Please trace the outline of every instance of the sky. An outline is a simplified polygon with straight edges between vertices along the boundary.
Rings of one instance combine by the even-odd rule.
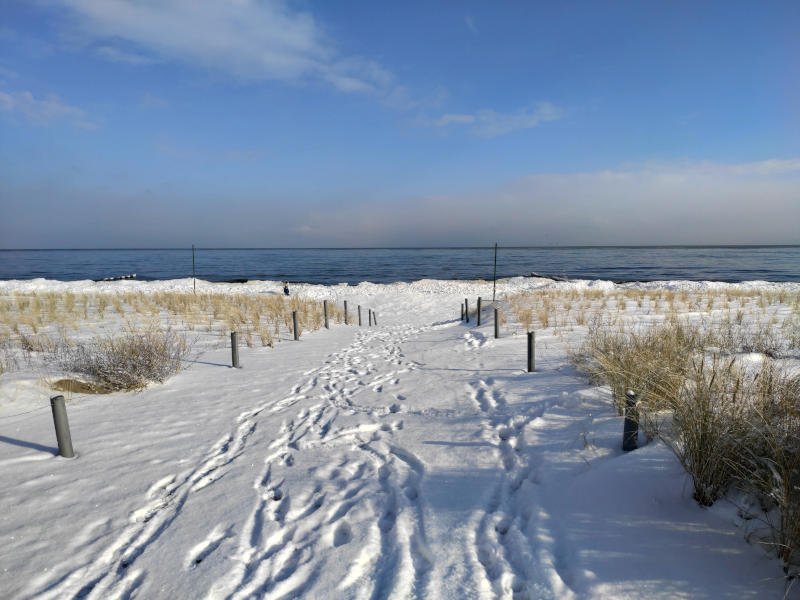
[[[483,245],[800,244],[800,2],[348,2],[226,0],[0,0],[0,248],[268,247],[478,246]]]

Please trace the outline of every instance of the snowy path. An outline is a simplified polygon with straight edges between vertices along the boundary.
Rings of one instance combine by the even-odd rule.
[[[453,321],[436,321],[427,315],[410,324],[392,323],[373,328],[340,328],[307,336],[301,344],[283,344],[274,351],[243,353],[243,371],[220,368],[225,352],[209,355],[170,384],[136,398],[126,414],[150,418],[148,442],[124,453],[110,442],[102,447],[112,465],[104,467],[80,489],[57,484],[75,522],[49,522],[66,547],[38,546],[36,553],[16,558],[15,570],[33,560],[25,580],[4,570],[0,584],[5,596],[24,598],[361,598],[559,598],[658,597],[757,598],[784,590],[774,564],[746,544],[722,517],[696,506],[682,488],[685,482],[671,455],[657,443],[626,457],[618,449],[620,424],[601,395],[573,372],[557,339],[541,336],[536,374],[525,373],[522,337],[491,338],[491,323],[478,329]],[[49,473],[88,461],[93,447],[84,442],[81,458],[68,463],[49,456],[25,462],[29,449],[2,463],[34,471],[36,486]],[[114,502],[96,502],[89,491],[105,479],[120,480]],[[172,392],[192,386],[195,402],[164,406]],[[203,393],[215,385],[227,390],[227,405],[203,401]],[[97,419],[84,437],[123,435]],[[18,421],[19,437],[32,436],[47,424]],[[91,411],[74,411],[76,425]],[[21,491],[12,510],[23,511]],[[198,436],[181,438],[188,428]],[[47,520],[44,507],[35,516]]]

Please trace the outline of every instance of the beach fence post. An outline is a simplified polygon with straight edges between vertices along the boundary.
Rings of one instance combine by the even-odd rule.
[[[325,328],[329,330],[329,326],[328,307],[327,300],[323,300],[324,323]]]
[[[466,323],[469,323],[469,318],[468,303],[468,299],[465,298],[464,304],[465,314],[465,319]]]
[[[195,260],[195,247],[193,243],[192,248],[192,254],[193,276],[193,293],[196,294],[196,281]]]
[[[230,334],[231,340],[232,364],[233,368],[240,368],[238,348],[238,333],[234,331]]]
[[[297,311],[295,310],[296,311],[292,311],[292,315],[293,331],[294,339],[296,342],[299,338],[299,335],[297,321]]]
[[[377,325],[377,317],[376,312],[373,311],[372,314],[373,323],[376,327]]]
[[[477,326],[481,326],[481,297],[477,297]]]
[[[357,305],[358,321],[358,326],[360,327],[362,326],[361,307],[360,305]]]
[[[67,458],[73,458],[74,454],[65,404],[65,399],[61,394],[50,398],[58,448],[60,456]]]
[[[527,372],[535,372],[535,332],[531,331],[527,333]]]
[[[495,339],[499,338],[499,321],[498,314],[499,316],[499,311],[497,307],[495,307],[494,310],[494,337]]]
[[[370,308],[368,311],[368,324],[370,328],[372,325],[372,311]]]
[[[637,399],[637,394],[632,390],[627,390],[626,393],[624,425],[623,430],[623,440],[622,447],[623,451],[631,451],[637,449],[638,445],[638,420]]]
[[[348,323],[348,305],[346,299],[344,302],[344,320],[346,326]]]
[[[493,284],[493,298],[492,302],[495,303],[496,281],[496,277],[497,255],[497,248],[499,244],[495,243],[494,248],[494,261]]]
[[[461,317],[461,321],[464,321],[465,316],[464,305],[462,302],[460,305]]]

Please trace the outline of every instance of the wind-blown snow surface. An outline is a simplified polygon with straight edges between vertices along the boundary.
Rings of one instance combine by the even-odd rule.
[[[338,325],[268,349],[240,349],[242,370],[229,369],[229,349],[209,350],[168,382],[138,393],[75,397],[67,407],[77,459],[57,458],[46,393],[35,399],[18,374],[0,376],[0,542],[0,597],[7,598],[641,598],[783,598],[786,588],[779,563],[737,530],[735,509],[723,502],[707,510],[691,499],[691,486],[671,452],[656,441],[625,455],[620,450],[622,424],[611,408],[607,391],[593,387],[570,366],[565,342],[546,331],[537,335],[537,373],[525,373],[525,338],[521,335],[493,338],[493,325],[461,324],[457,309],[463,298],[491,297],[491,283],[423,281],[411,284],[343,286],[295,286],[292,292],[376,309],[380,325],[370,328]],[[1,283],[2,291],[191,289],[191,280],[164,282],[67,283],[39,281]],[[541,279],[500,282],[497,293],[545,285]],[[254,293],[275,289],[276,282],[229,287]],[[671,282],[671,286],[721,285]]]

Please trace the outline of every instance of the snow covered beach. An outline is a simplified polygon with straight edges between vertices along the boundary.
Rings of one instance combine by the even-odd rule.
[[[788,588],[779,561],[758,545],[734,501],[722,501],[707,509],[693,501],[690,482],[670,449],[656,440],[627,455],[620,450],[622,422],[611,406],[609,388],[595,386],[573,367],[569,355],[587,329],[575,320],[537,329],[536,373],[525,372],[525,331],[509,317],[495,340],[492,321],[461,323],[458,312],[464,298],[492,299],[492,282],[422,281],[407,284],[342,286],[294,285],[293,295],[374,309],[379,326],[345,326],[305,333],[297,344],[287,336],[273,347],[240,348],[242,369],[230,369],[230,349],[209,344],[177,376],[139,392],[71,397],[68,408],[77,459],[57,458],[47,391],[41,388],[42,373],[25,368],[0,375],[0,480],[5,491],[0,524],[0,596],[15,598],[408,598],[800,598],[797,586]],[[597,291],[597,302],[621,290],[800,292],[800,284],[677,282],[616,285],[606,282],[552,282],[531,277],[498,281],[498,299],[523,290]],[[105,293],[191,291],[192,280],[96,282],[0,281],[1,295],[41,292]],[[198,289],[253,294],[276,293],[276,281],[236,285],[201,283]],[[631,306],[630,314],[647,317],[647,305]]]

